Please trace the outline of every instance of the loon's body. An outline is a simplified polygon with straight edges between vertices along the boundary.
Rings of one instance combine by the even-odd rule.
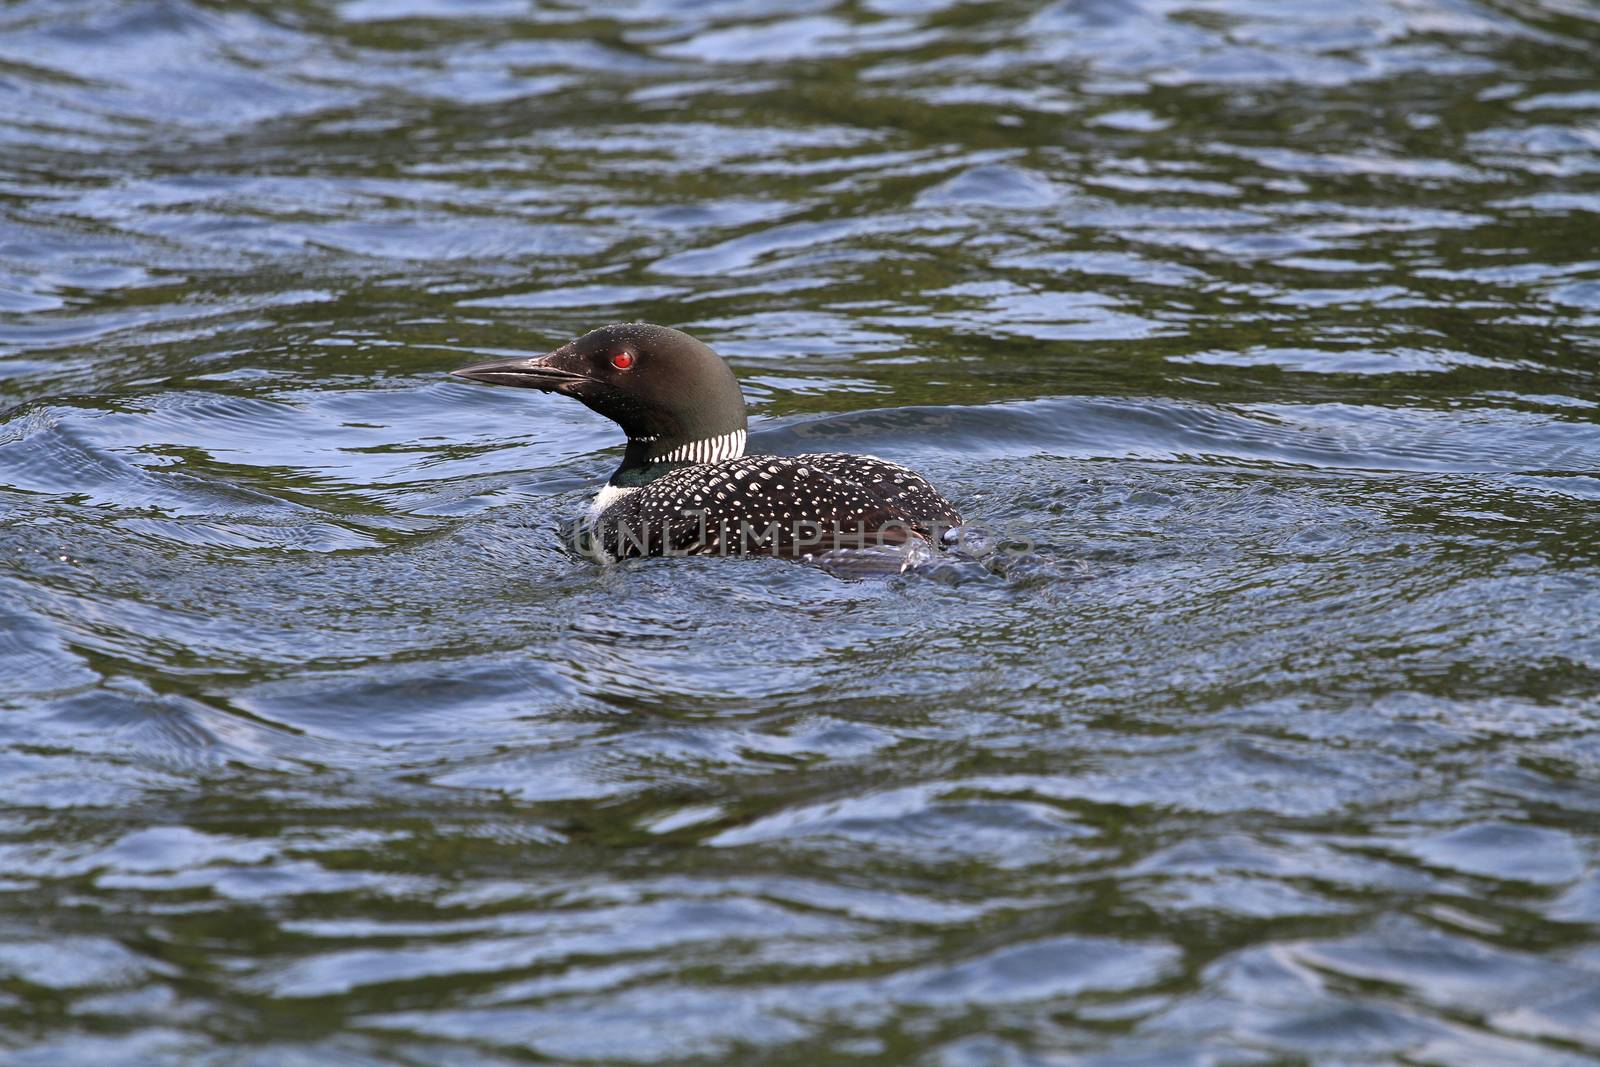
[[[476,381],[523,386],[572,396],[619,424],[629,439],[623,461],[596,497],[582,524],[584,548],[599,559],[688,554],[762,555],[801,559],[849,549],[934,546],[961,521],[956,509],[916,472],[876,457],[843,453],[745,456],[746,422],[743,395],[730,369],[711,349],[681,331],[647,324],[623,324],[596,330],[543,357],[482,363],[453,373]]]

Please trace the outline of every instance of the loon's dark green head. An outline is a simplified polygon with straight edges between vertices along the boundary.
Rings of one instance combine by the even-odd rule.
[[[714,351],[686,333],[659,325],[632,323],[600,327],[542,357],[488,362],[456,370],[452,374],[475,381],[532,388],[573,397],[620,425],[630,442],[622,466],[612,479],[614,483],[634,481],[643,469],[661,467],[655,476],[674,465],[730,458],[743,454],[747,422],[742,392],[730,368]]]

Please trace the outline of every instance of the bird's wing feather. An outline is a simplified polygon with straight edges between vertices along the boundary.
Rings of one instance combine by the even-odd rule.
[[[599,516],[598,531],[607,550],[617,556],[672,554],[757,554],[794,557],[843,548],[904,544],[915,538],[935,539],[940,528],[959,524],[959,514],[924,479],[903,467],[870,457],[842,454],[813,454],[798,456],[751,456],[677,470],[632,493]]]

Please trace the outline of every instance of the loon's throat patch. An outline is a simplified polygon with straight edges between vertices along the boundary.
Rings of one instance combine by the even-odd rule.
[[[675,462],[710,463],[737,458],[743,455],[746,444],[746,430],[740,429],[728,433],[684,444],[663,455],[656,457],[658,461]]]

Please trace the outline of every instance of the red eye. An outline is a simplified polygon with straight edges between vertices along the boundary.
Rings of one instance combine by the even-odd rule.
[[[613,354],[610,361],[613,366],[618,369],[627,369],[632,366],[635,360],[634,355],[630,352],[623,350]]]

